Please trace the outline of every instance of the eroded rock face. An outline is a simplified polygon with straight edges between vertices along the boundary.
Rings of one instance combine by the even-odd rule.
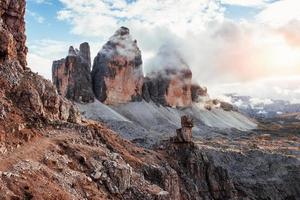
[[[79,102],[89,103],[94,101],[94,95],[92,89],[92,83],[90,71],[91,65],[90,48],[88,43],[82,43],[79,50],[75,49],[71,46],[69,49],[69,55],[64,59],[58,60],[53,62],[52,69],[52,73],[53,83],[56,87],[60,95],[74,101]]]
[[[15,0],[1,0],[0,5],[0,63],[6,60],[11,60],[15,59],[18,60],[22,67],[25,68],[26,64],[27,47],[25,45],[26,37],[24,33],[25,31],[25,24],[24,20],[25,8],[25,1]]]
[[[181,186],[180,184],[181,199],[187,199],[194,200],[207,199],[230,200],[239,199],[237,191],[226,169],[215,165],[211,159],[210,161],[205,153],[201,152],[197,146],[193,143],[174,143],[169,146],[167,151],[170,156],[170,164],[175,170],[181,174]],[[176,161],[172,161],[176,157]]]
[[[13,89],[11,95],[12,99],[21,110],[23,110],[26,115],[29,119],[33,119],[42,118],[49,120],[58,120],[58,119],[71,122],[76,123],[80,122],[80,115],[78,111],[72,103],[64,99],[56,93],[55,87],[48,81],[41,78],[41,77],[29,72],[25,73],[20,81],[20,84]]]
[[[97,99],[107,104],[115,104],[128,103],[126,102],[141,100],[143,80],[142,61],[141,53],[137,45],[136,41],[131,38],[128,28],[121,27],[110,39],[103,47],[94,60],[92,75],[94,93]]]
[[[181,57],[178,52],[171,49],[167,46],[163,46],[160,50],[155,61],[154,60],[152,64],[152,68],[149,73],[148,73],[143,86],[143,96],[146,101],[152,100],[156,103],[166,106],[177,107],[186,107],[191,105],[192,101],[192,95],[191,90],[192,82],[192,73],[188,66]]]
[[[12,122],[18,118],[20,124],[23,121],[28,121],[37,123],[37,121],[45,121],[60,120],[76,122],[80,121],[79,113],[72,103],[65,100],[57,95],[55,88],[52,84],[36,74],[31,72],[26,66],[27,47],[25,45],[26,38],[25,33],[25,23],[24,19],[25,9],[25,0],[2,0],[0,3],[0,77],[0,104],[4,106],[1,112],[1,117]],[[9,126],[13,126],[9,123],[5,123]]]

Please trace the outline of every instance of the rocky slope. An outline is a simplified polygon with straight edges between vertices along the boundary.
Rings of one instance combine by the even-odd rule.
[[[57,89],[59,94],[69,99],[74,101],[79,102],[89,103],[94,101],[94,96],[92,88],[92,81],[90,72],[91,70],[91,65],[90,48],[88,43],[81,43],[79,50],[75,49],[71,46],[69,49],[68,56],[64,59],[58,60],[53,62],[52,69],[53,84],[55,85]]]
[[[94,61],[92,73],[93,85],[94,92],[97,99],[108,104],[116,104],[125,103],[141,99],[143,81],[142,60],[141,54],[136,41],[132,39],[128,28],[121,27],[110,39],[103,47],[95,58]]]
[[[141,199],[145,200],[216,199],[296,199],[300,196],[299,177],[299,156],[297,147],[300,138],[296,135],[282,136],[278,138],[265,136],[259,140],[260,134],[230,133],[237,138],[216,137],[190,142],[191,120],[183,120],[182,128],[179,135],[181,139],[166,140],[152,150],[138,147],[132,143],[124,139],[101,123],[81,118],[75,106],[70,102],[57,94],[55,88],[50,82],[31,72],[21,63],[26,64],[24,59],[11,52],[1,48],[1,52],[7,52],[3,57],[1,54],[0,74],[0,199],[8,200],[13,199],[59,199],[63,200],[74,199]],[[1,7],[0,14],[0,19],[7,18],[2,13],[8,13],[12,10],[20,11],[17,17],[24,25],[23,17],[25,6],[25,1],[4,0],[6,7]],[[9,35],[13,45],[18,43],[11,31],[17,29],[18,23],[11,29],[3,22],[0,27]],[[6,41],[8,35],[0,34],[0,40]],[[236,137],[241,134],[251,139]],[[20,31],[21,37],[25,38],[24,31]],[[26,52],[20,53],[26,56]]]

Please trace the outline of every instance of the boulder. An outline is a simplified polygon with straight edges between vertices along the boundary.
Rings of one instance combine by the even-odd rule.
[[[59,94],[69,99],[77,102],[90,103],[94,101],[94,95],[92,89],[92,83],[90,71],[91,71],[91,67],[90,48],[88,43],[81,43],[79,50],[75,49],[71,46],[69,50],[68,56],[64,59],[58,60],[53,62],[52,69],[52,75],[53,83],[56,87]]]
[[[136,40],[133,40],[130,34],[129,29],[121,26],[103,47],[95,58],[92,72],[93,88],[96,98],[100,101],[111,105],[125,103],[132,101],[142,101],[141,95],[142,93],[143,77],[142,62],[141,52],[138,47]]]
[[[228,111],[238,111],[238,109],[233,105],[229,103],[222,101],[220,101],[220,106],[223,110]]]
[[[114,161],[110,161],[108,160],[103,163],[104,166],[107,170],[105,175],[102,175],[102,178],[105,184],[109,191],[113,194],[121,194],[125,192],[131,185],[131,177],[132,169],[129,165],[125,164],[121,164]]]

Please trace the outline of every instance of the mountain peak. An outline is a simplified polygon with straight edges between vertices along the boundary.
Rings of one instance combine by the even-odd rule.
[[[130,32],[129,28],[122,26],[115,32],[114,36],[115,35],[121,35],[119,36],[129,35],[130,33]]]

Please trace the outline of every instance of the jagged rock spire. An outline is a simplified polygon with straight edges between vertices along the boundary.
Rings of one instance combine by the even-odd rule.
[[[53,82],[57,88],[58,92],[63,96],[67,97],[69,99],[79,102],[89,103],[94,101],[94,95],[92,89],[92,83],[90,71],[91,66],[90,53],[90,48],[88,43],[82,43],[80,46],[80,50],[76,49],[72,46],[69,47],[68,56],[64,59],[59,60],[53,62],[52,69],[52,74]]]
[[[95,58],[92,71],[93,87],[94,92],[97,99],[108,104],[115,104],[126,103],[132,101],[141,100],[143,80],[142,61],[141,52],[138,47],[136,41],[132,39],[129,29],[125,27],[120,27],[103,47]]]

